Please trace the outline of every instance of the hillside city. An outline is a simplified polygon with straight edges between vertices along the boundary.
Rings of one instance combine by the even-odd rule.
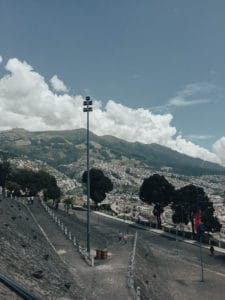
[[[13,193],[8,180],[6,189],[0,189],[0,203],[3,214],[1,232],[2,236],[1,243],[2,250],[1,262],[4,273],[43,299],[53,299],[52,295],[61,300],[66,295],[71,299],[149,299],[150,294],[155,300],[168,299],[180,300],[184,288],[177,278],[182,278],[186,285],[185,300],[192,299],[200,287],[203,299],[211,293],[211,286],[206,289],[202,286],[192,288],[193,268],[199,267],[198,235],[194,234],[191,222],[184,226],[182,208],[180,221],[173,223],[174,212],[171,208],[173,204],[168,204],[160,214],[161,220],[160,226],[157,218],[154,214],[154,206],[141,201],[139,195],[144,181],[150,177],[164,178],[173,191],[191,185],[202,188],[207,197],[207,201],[211,201],[215,210],[213,214],[217,217],[223,228],[215,227],[204,234],[204,244],[202,248],[205,264],[216,269],[216,273],[207,272],[207,277],[216,284],[220,283],[223,266],[220,261],[225,247],[224,226],[225,228],[224,191],[225,176],[215,169],[207,170],[200,169],[205,175],[194,176],[180,173],[165,163],[157,167],[125,152],[119,155],[108,145],[104,146],[92,141],[90,152],[90,171],[94,169],[102,172],[112,186],[100,201],[91,196],[91,213],[90,217],[91,247],[89,253],[87,245],[87,193],[84,175],[87,168],[87,160],[84,141],[75,143],[74,148],[82,150],[77,159],[67,157],[59,162],[54,155],[59,147],[59,139],[49,143],[48,136],[41,153],[41,159],[34,159],[32,149],[26,153],[27,147],[23,148],[24,154],[17,155],[22,150],[13,144],[17,139],[13,131],[13,138],[10,142],[16,154],[8,155],[6,160],[2,159],[1,164],[10,169],[12,181],[21,182],[21,193]],[[211,260],[207,250],[214,245],[217,253],[215,262]],[[35,196],[31,196],[32,183],[39,185]],[[22,266],[28,257],[29,263],[24,274]],[[105,186],[105,182],[97,178],[96,185]],[[9,295],[7,290],[0,288],[0,295]],[[34,221],[32,227],[27,225],[31,217]],[[84,288],[83,283],[89,280],[88,289]],[[16,263],[13,257],[19,257],[21,264]],[[167,269],[166,281],[162,279]],[[53,266],[60,271],[52,272]],[[218,287],[223,292],[223,284]],[[49,277],[52,282],[49,290]],[[198,273],[194,279],[199,281]],[[171,273],[175,278],[170,280]],[[54,255],[48,249],[53,249]],[[29,173],[29,177],[22,175]],[[13,266],[7,270],[9,264]],[[41,244],[39,235],[42,236]],[[4,300],[12,299],[3,297]]]
[[[139,189],[144,179],[156,173],[162,175],[178,189],[187,185],[192,184],[203,188],[205,192],[213,203],[215,210],[214,215],[218,217],[223,226],[219,235],[220,238],[224,238],[225,226],[225,209],[224,205],[225,199],[225,189],[224,184],[225,180],[225,176],[221,175],[186,176],[172,173],[170,168],[165,167],[160,170],[151,169],[134,159],[128,159],[124,157],[122,160],[114,160],[109,163],[95,158],[92,162],[96,168],[103,170],[106,175],[111,179],[114,185],[114,190],[106,196],[106,199],[101,203],[110,205],[113,211],[119,215],[124,216],[124,210],[127,210],[127,217],[131,215],[133,210],[137,211],[140,216],[145,220],[151,219],[153,223],[155,219],[152,212],[154,207],[145,204],[139,199],[138,195]],[[23,158],[17,158],[15,159],[11,159],[12,164],[20,168],[27,168],[36,171],[43,168],[56,178],[58,186],[62,189],[65,199],[65,195],[74,195],[76,200],[83,200],[77,203],[81,202],[85,203],[86,199],[85,191],[83,192],[81,181],[82,172],[86,167],[84,159],[81,159],[76,162],[76,174],[74,179],[71,178],[47,164],[37,160],[33,161]],[[171,219],[172,213],[170,207],[166,207],[161,219],[166,224],[174,226]],[[190,230],[190,226],[185,226],[185,230]],[[132,216],[137,217],[137,213]]]

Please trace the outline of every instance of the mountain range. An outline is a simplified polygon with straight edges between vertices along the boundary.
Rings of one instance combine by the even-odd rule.
[[[98,136],[90,131],[90,158],[92,163],[95,164],[95,161],[107,163],[109,167],[116,161],[117,163],[121,161],[126,160],[129,168],[129,161],[135,161],[139,166],[156,170],[167,169],[174,173],[186,175],[201,175],[214,174],[225,175],[225,167],[196,158],[191,157],[157,144],[144,144],[137,142],[132,143],[112,136]],[[32,132],[19,128],[0,132],[0,150],[19,157],[26,157],[31,160],[39,160],[48,164],[70,176],[73,176],[78,162],[85,166],[86,156],[86,129],[81,129],[61,131],[50,131]]]

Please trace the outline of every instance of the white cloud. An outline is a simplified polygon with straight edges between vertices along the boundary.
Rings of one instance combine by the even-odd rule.
[[[79,95],[73,96],[66,93],[61,95],[51,91],[43,76],[34,71],[32,67],[26,63],[14,58],[9,60],[5,67],[8,73],[0,79],[0,130],[11,129],[9,128],[19,127],[34,131],[35,130],[60,130],[86,127],[86,116],[83,112],[83,98]],[[220,161],[217,155],[193,143],[186,140],[181,135],[177,135],[177,131],[175,127],[171,125],[173,117],[171,113],[163,114],[157,114],[143,108],[133,109],[111,100],[110,99],[104,108],[100,102],[94,99],[93,104],[94,108],[90,118],[90,130],[99,135],[105,135],[109,134],[133,142],[138,141],[144,143],[157,143],[194,157],[199,157],[208,160],[218,162]]]
[[[201,158],[201,159],[213,162],[220,163],[221,163],[221,161],[215,153],[213,153],[202,147],[184,139],[181,135],[179,135],[174,139],[169,140],[167,146],[177,151],[190,156],[195,157]]]
[[[213,146],[213,150],[215,153],[220,159],[221,163],[225,166],[225,136],[223,136],[223,137],[216,141]]]
[[[50,82],[54,90],[58,92],[66,92],[64,93],[68,92],[68,90],[63,81],[59,79],[57,75],[54,75],[50,80]]]
[[[1,55],[0,56],[0,65],[2,63],[3,59]]]
[[[188,100],[187,99],[180,97],[173,97],[175,98],[171,99],[170,98],[169,105],[174,106],[190,106],[198,104],[208,103],[210,101],[206,99],[202,99]]]
[[[82,97],[78,95],[73,97],[67,94],[61,95],[52,92],[42,76],[33,71],[32,67],[25,62],[21,62],[15,58],[9,60],[5,68],[9,73],[0,79],[0,107],[2,112],[0,122],[0,128],[4,129],[8,123],[5,117],[7,114],[11,122],[11,127],[22,127],[33,130],[56,129],[64,129],[71,128],[75,126],[84,126],[85,122],[81,122],[80,112],[82,105]]]
[[[101,109],[95,109],[93,113],[94,117],[91,118],[95,132],[101,135],[110,134],[129,141],[138,141],[144,143],[165,143],[167,139],[171,139],[176,133],[176,128],[171,126],[170,123],[172,119],[172,115],[168,114],[164,115],[154,115],[148,110],[141,108],[137,109],[133,109],[117,103],[112,100],[109,100],[103,112]]]
[[[213,137],[212,135],[202,135],[198,134],[200,135],[196,134],[192,134],[185,136],[191,140],[205,140],[209,139]]]
[[[194,105],[207,103],[210,102],[209,95],[216,88],[213,85],[204,83],[195,83],[187,85],[183,88],[183,89],[178,92],[175,97],[171,98],[168,103],[169,106],[190,106]]]

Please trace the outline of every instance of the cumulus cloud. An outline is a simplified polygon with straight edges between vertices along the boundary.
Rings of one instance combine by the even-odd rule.
[[[211,152],[204,148],[197,145],[192,142],[188,141],[185,139],[180,135],[179,134],[176,138],[169,140],[167,146],[181,153],[194,157],[201,158],[201,159],[217,163],[221,164],[221,160],[220,159],[216,154]]]
[[[10,120],[11,127],[23,127],[32,130],[57,129],[63,129],[81,126],[85,124],[80,115],[83,100],[81,96],[71,96],[67,94],[59,95],[51,91],[44,78],[32,69],[32,67],[25,62],[22,62],[15,58],[9,60],[5,67],[9,74],[5,75],[0,81],[0,107],[1,111],[0,128],[4,129],[9,122],[6,120]]]
[[[0,130],[4,130],[12,128],[19,127],[34,131],[37,130],[62,130],[86,127],[86,116],[83,112],[83,97],[79,95],[74,96],[67,93],[62,95],[55,92],[50,89],[43,76],[33,70],[30,65],[15,58],[8,61],[5,67],[8,73],[0,79]],[[144,143],[157,143],[171,148],[185,154],[195,157],[199,157],[209,161],[220,162],[219,156],[187,140],[180,135],[177,135],[177,131],[175,127],[171,125],[173,117],[171,113],[161,114],[157,114],[143,108],[133,109],[111,100],[110,99],[104,108],[101,102],[94,99],[93,104],[94,108],[90,120],[90,130],[99,135],[112,135],[133,142],[138,141]]]
[[[64,93],[68,92],[68,90],[66,86],[63,81],[59,79],[57,75],[54,75],[50,80],[51,85],[55,91],[60,92],[66,92]]]
[[[0,65],[2,63],[3,59],[1,55],[0,56]]]
[[[117,103],[112,100],[109,100],[106,106],[104,112],[100,109],[94,111],[95,116],[93,120],[93,125],[95,129],[100,135],[109,134],[116,136],[129,141],[139,141],[143,143],[165,143],[167,139],[172,138],[176,132],[176,128],[171,126],[170,123],[172,119],[172,114],[160,115],[154,115],[148,110],[141,108],[137,109],[133,109],[123,105]]]
[[[216,141],[213,146],[213,150],[220,159],[221,162],[224,166],[225,164],[225,136],[223,136],[223,137]]]

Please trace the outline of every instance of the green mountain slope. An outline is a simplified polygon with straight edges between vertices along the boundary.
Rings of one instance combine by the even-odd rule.
[[[207,162],[197,158],[193,158],[157,144],[151,144],[131,143],[112,136],[98,136],[90,132],[90,152],[92,160],[98,159],[109,163],[115,160],[122,160],[123,157],[138,161],[148,167],[156,169],[160,169],[163,167],[169,167],[175,173],[190,175],[217,174],[225,174],[225,168],[217,164]],[[14,129],[8,131],[0,132],[0,150],[9,152],[21,156],[26,156],[30,159],[36,159],[41,160],[61,170],[67,170],[69,166],[79,160],[85,160],[86,154],[86,129],[59,131],[31,132],[21,129]]]

